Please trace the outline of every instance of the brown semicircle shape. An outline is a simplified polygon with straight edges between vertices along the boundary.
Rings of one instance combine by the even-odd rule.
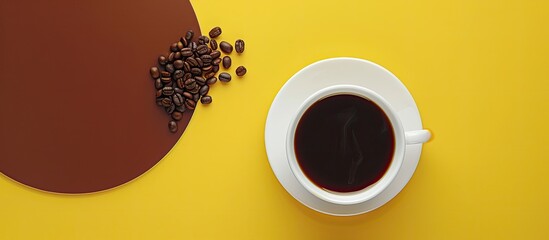
[[[170,44],[176,41],[188,30],[193,30],[196,36],[200,35],[199,23],[188,0],[136,1],[71,1],[67,0],[25,1],[0,1],[0,172],[11,179],[34,188],[50,192],[75,194],[102,191],[121,185],[143,174],[161,160],[180,138],[192,115],[192,111],[186,111],[176,133],[169,133],[168,126],[169,117],[155,102],[154,82],[149,75],[149,67],[156,65],[157,57],[168,52]]]

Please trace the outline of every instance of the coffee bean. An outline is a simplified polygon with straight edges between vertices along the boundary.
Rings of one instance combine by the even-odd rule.
[[[171,74],[169,72],[165,71],[161,71],[161,77],[166,77],[167,78],[171,77]]]
[[[240,39],[238,39],[237,41],[236,39],[235,45],[235,49],[237,53],[242,53],[244,51],[245,45],[244,41]]]
[[[215,76],[215,74],[217,73],[213,72],[213,68],[212,66],[212,71],[208,73],[207,72],[204,76],[204,78],[208,79],[214,76]]]
[[[157,78],[155,81],[155,88],[157,89],[161,89],[163,86],[163,84],[160,78]]]
[[[160,57],[159,55],[158,62],[159,64],[163,66],[164,65],[166,65],[168,61],[166,57],[162,55]]]
[[[172,114],[175,110],[175,106],[176,105],[172,104],[170,106],[165,108],[165,110],[168,114]]]
[[[209,86],[207,85],[202,86],[199,90],[199,94],[202,96],[208,93],[209,89]]]
[[[173,64],[166,64],[165,67],[166,71],[171,72],[169,73],[174,73],[175,69]],[[180,61],[179,59],[178,61]]]
[[[188,92],[184,92],[183,95],[184,98],[187,99],[192,99],[193,97],[193,95],[192,94]]]
[[[197,48],[197,53],[201,55],[203,55],[207,53],[208,51],[208,46],[206,45],[199,45]]]
[[[183,47],[187,47],[188,43],[188,42],[185,38],[181,37],[180,40],[180,41],[183,45]]]
[[[150,72],[151,77],[154,79],[156,79],[160,77],[160,72],[158,68],[156,67],[151,67]]]
[[[194,100],[190,99],[186,99],[185,102],[185,107],[188,109],[195,109],[196,105],[196,102]]]
[[[242,76],[246,74],[247,70],[244,66],[241,66],[237,67],[237,68],[235,72],[237,76]]]
[[[191,73],[196,76],[201,75],[202,73],[201,69],[199,68],[191,68]]]
[[[203,67],[202,69],[203,73],[207,73],[205,74],[212,72],[213,70],[213,66],[210,65],[210,66]]]
[[[190,30],[186,32],[185,37],[185,39],[188,40],[186,41],[190,43],[194,35],[194,32],[191,30]]]
[[[199,67],[199,68],[204,66],[204,64],[201,58],[195,58],[197,62],[197,67]]]
[[[230,57],[228,56],[224,56],[222,62],[223,67],[226,69],[230,68],[232,62]]]
[[[233,47],[230,42],[222,41],[219,44],[214,38],[218,37],[222,32],[221,28],[215,27],[209,33],[210,37],[203,35],[193,41],[194,36],[194,32],[190,30],[186,32],[185,36],[180,38],[179,41],[170,45],[170,52],[168,56],[162,55],[158,57],[158,63],[162,70],[157,67],[152,67],[150,73],[155,82],[156,96],[156,100],[157,104],[163,106],[173,120],[169,122],[169,129],[172,133],[178,131],[177,121],[183,120],[183,112],[187,109],[194,110],[199,99],[202,104],[210,104],[212,101],[212,97],[208,95],[209,91],[211,85],[216,83],[218,79],[223,82],[230,82],[232,77],[230,73],[226,72],[221,72],[217,78],[216,76],[222,64],[225,69],[230,69],[233,60],[228,56],[222,57],[221,53],[230,54],[234,49],[238,53],[243,53],[245,49],[245,42],[240,39],[236,40]],[[247,73],[247,69],[243,66],[239,66],[235,71],[237,76],[242,76]]]
[[[211,55],[204,55],[199,58],[205,63],[203,64],[209,64],[211,63],[213,58],[212,57]]]
[[[174,55],[174,59],[182,59],[182,55],[181,52],[177,51],[179,52],[175,52]]]
[[[183,78],[180,78],[176,80],[176,83],[179,88],[183,88],[185,87]]]
[[[198,64],[197,60],[193,57],[190,57],[186,59],[186,63],[187,61],[191,67],[195,67],[199,65]]]
[[[191,42],[189,45],[189,46],[193,52],[196,51],[197,47],[197,43],[195,42]]]
[[[192,78],[192,74],[189,72],[187,73],[185,73],[184,77],[183,75],[183,80],[185,80],[185,81],[191,78]]]
[[[189,57],[193,55],[192,49],[187,47],[188,48],[184,48],[180,51],[182,56],[185,57]]]
[[[180,88],[178,87],[174,87],[174,90],[176,94],[181,94],[179,95],[183,94],[184,91]]]
[[[219,58],[221,56],[221,52],[217,50],[213,51],[212,52],[210,55],[212,58],[212,59]]]
[[[184,64],[185,63],[181,60],[176,60],[175,62],[174,60],[173,67],[175,67],[175,69],[182,69]]]
[[[192,89],[188,90],[190,93],[195,94],[199,92],[200,86],[197,84],[194,85],[196,86]]]
[[[217,82],[217,78],[212,76],[213,77],[208,78],[206,81],[206,82],[208,85],[212,85],[216,83]]]
[[[192,78],[185,81],[185,89],[190,90],[195,88],[196,87],[196,83],[194,79]]]
[[[200,76],[195,76],[197,77],[194,77],[196,83],[201,86],[206,84],[206,80],[205,78]]]
[[[185,112],[186,108],[185,108],[184,104],[180,106],[176,106],[176,111],[180,112],[181,113]]]
[[[173,78],[176,79],[183,78],[184,74],[185,73],[181,70],[176,70],[173,75]]]
[[[176,106],[181,106],[183,104],[184,100],[181,94],[177,93],[172,96],[173,102]]]
[[[173,87],[165,87],[161,89],[163,90],[162,91],[163,95],[168,96],[170,96],[174,94],[174,90]]]
[[[178,50],[177,43],[172,43],[170,46],[170,51],[174,52]]]
[[[217,78],[215,77],[211,77],[206,80],[206,84],[211,85],[215,84],[217,82]]]
[[[185,86],[189,85],[195,82],[196,80],[194,78],[190,78],[186,80],[185,81]]]
[[[206,95],[201,98],[201,103],[204,104],[210,104],[212,101],[212,97],[208,95]]]
[[[178,128],[177,123],[174,121],[170,121],[168,124],[169,131],[173,133],[177,132]]]
[[[162,106],[167,107],[168,107],[172,104],[172,100],[169,98],[163,98],[162,101]]]
[[[209,33],[210,38],[215,38],[219,36],[222,32],[221,28],[217,26],[213,28],[212,28]]]
[[[176,111],[174,111],[171,115],[173,120],[174,119],[176,121],[180,121],[182,119],[183,115],[181,112],[177,111],[177,109],[176,107]]]
[[[222,41],[219,45],[219,49],[220,47],[221,51],[227,54],[230,54],[233,50],[233,46],[229,43],[225,41]]]
[[[210,40],[207,36],[202,35],[202,36],[199,37],[198,42],[201,44],[208,44]]]
[[[227,82],[231,81],[231,75],[228,73],[224,72],[220,74],[219,73],[219,77],[218,75],[220,81],[223,82]]]
[[[210,44],[210,48],[213,50],[217,50],[218,46],[217,41],[215,39],[211,39]]]

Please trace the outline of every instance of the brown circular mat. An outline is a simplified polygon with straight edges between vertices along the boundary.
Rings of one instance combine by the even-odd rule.
[[[173,134],[168,131],[169,116],[155,103],[154,81],[149,77],[149,68],[154,65],[159,54],[166,54],[171,43],[176,41],[189,29],[194,30],[195,36],[200,34],[199,25],[190,2],[183,0],[144,1],[85,1],[52,0],[48,1],[0,1],[0,172],[14,180],[37,189],[60,193],[86,193],[104,190],[123,184],[139,176],[155,165],[174,145],[185,129],[192,115],[192,111],[187,111],[177,133]]]

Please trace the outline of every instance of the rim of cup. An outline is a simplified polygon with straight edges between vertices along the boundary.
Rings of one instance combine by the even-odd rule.
[[[354,85],[336,85],[324,88],[314,93],[306,99],[298,109],[299,109],[292,119],[289,126],[286,140],[287,158],[292,172],[302,186],[309,192],[318,198],[331,203],[342,205],[349,205],[361,203],[370,200],[385,190],[395,178],[403,162],[406,145],[404,129],[395,111],[385,99],[373,91],[363,87]],[[395,137],[395,146],[392,159],[389,167],[381,178],[376,182],[363,189],[352,192],[337,192],[321,188],[311,181],[300,168],[295,152],[294,144],[296,128],[304,113],[315,103],[321,100],[336,95],[353,95],[364,98],[371,101],[380,107],[388,118],[392,126]]]

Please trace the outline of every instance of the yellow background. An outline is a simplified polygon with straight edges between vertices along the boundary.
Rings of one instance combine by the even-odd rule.
[[[549,194],[547,185],[549,165],[548,141],[549,129],[549,2],[540,0],[481,1],[473,0],[450,1],[364,0],[310,1],[194,0],[193,4],[204,33],[217,24],[223,28],[222,40],[246,39],[246,53],[234,59],[234,65],[247,65],[248,73],[244,79],[234,79],[229,85],[218,84],[211,91],[214,101],[212,105],[198,108],[187,130],[175,148],[152,170],[129,184],[97,194],[71,196],[43,193],[15,183],[5,177],[0,177],[0,239],[411,239],[548,239]],[[410,182],[398,196],[376,211],[355,217],[332,217],[315,212],[299,204],[279,184],[271,170],[266,156],[263,137],[265,120],[272,100],[285,81],[301,68],[317,60],[339,56],[349,56],[367,59],[385,66],[404,82],[416,100],[425,126],[434,132],[435,138],[425,146],[418,168]]]

